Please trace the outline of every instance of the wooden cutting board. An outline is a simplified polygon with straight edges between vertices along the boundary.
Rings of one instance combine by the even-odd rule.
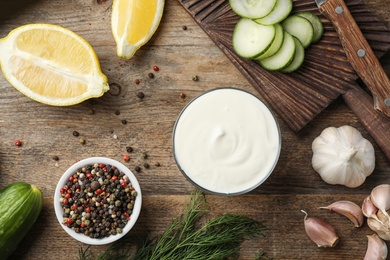
[[[390,120],[374,110],[372,97],[356,83],[358,77],[348,61],[338,36],[331,22],[319,13],[314,0],[294,0],[292,13],[303,11],[309,11],[319,16],[324,25],[325,31],[322,40],[306,49],[304,64],[299,70],[291,74],[287,74],[265,70],[254,61],[241,58],[236,55],[232,47],[231,40],[234,28],[239,18],[231,9],[227,0],[179,0],[183,6],[216,44],[227,56],[258,92],[262,98],[280,117],[293,131],[298,132],[335,99],[342,96],[345,101],[374,139],[386,156],[390,161],[390,136],[387,131],[390,127]],[[361,1],[355,0],[345,1],[345,2],[365,37],[376,55],[380,57],[390,49],[390,29],[374,15]]]
[[[227,0],[179,0],[182,5],[216,44],[220,48],[260,94],[263,99],[287,124],[295,132],[300,130],[335,99],[351,89],[357,90],[356,85],[357,76],[347,59],[337,34],[331,22],[319,13],[314,0],[294,0],[293,12],[309,11],[319,16],[323,23],[325,30],[323,38],[317,43],[310,46],[306,51],[306,58],[302,67],[296,72],[289,74],[268,71],[264,69],[255,62],[238,57],[232,48],[231,39],[234,27],[239,18],[231,9]],[[390,30],[360,1],[352,0],[346,2],[349,9],[376,55],[380,57],[390,49]],[[389,123],[381,124],[385,131]],[[389,146],[388,140],[381,146]],[[350,102],[354,103],[355,94]],[[370,115],[362,115],[366,117]]]

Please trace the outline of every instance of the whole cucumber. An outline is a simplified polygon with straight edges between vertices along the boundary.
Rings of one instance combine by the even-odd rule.
[[[17,182],[7,186],[0,190],[0,260],[6,259],[14,252],[18,245],[36,221],[43,207],[43,197],[41,192],[38,187],[24,182]]]

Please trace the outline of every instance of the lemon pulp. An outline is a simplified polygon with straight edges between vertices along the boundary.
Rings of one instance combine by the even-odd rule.
[[[117,46],[117,53],[119,57],[130,59],[137,50],[147,42],[152,37],[159,25],[162,16],[164,4],[164,0],[151,0],[147,1],[143,0],[114,0],[113,5],[112,20],[112,30]]]
[[[0,54],[0,62],[3,73],[7,80],[18,90],[27,96],[39,102],[51,105],[62,106],[77,104],[91,97],[98,97],[104,94],[108,89],[108,82],[107,78],[101,71],[98,59],[92,47],[80,36],[69,30],[59,26],[47,24],[30,24],[17,28],[10,32],[8,36],[0,40],[0,44],[2,51]]]

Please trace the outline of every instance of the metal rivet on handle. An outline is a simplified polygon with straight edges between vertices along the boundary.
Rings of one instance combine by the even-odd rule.
[[[364,49],[360,49],[357,51],[357,55],[360,57],[364,57],[366,53]]]
[[[386,98],[384,101],[385,105],[389,107],[390,105],[390,98]]]
[[[343,12],[343,8],[341,6],[337,6],[335,9],[335,12],[338,14],[342,14]]]

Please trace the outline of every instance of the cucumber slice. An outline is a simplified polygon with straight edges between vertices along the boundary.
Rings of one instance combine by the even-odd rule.
[[[250,19],[245,18],[241,18],[237,23],[234,29],[232,39],[233,48],[238,55],[244,58],[252,59],[262,54],[270,48],[275,37],[276,31],[275,26],[271,25],[268,26],[259,24]]]
[[[229,3],[233,11],[239,16],[251,19],[255,19],[263,17],[270,13],[275,6],[277,0],[229,0]]]
[[[289,32],[284,31],[284,38],[283,43],[281,47],[277,53],[272,56],[269,57],[258,61],[265,69],[272,70],[281,70],[287,67],[292,61],[294,57],[295,51],[295,44],[293,36],[288,33]]]
[[[305,50],[302,44],[299,40],[298,38],[294,37],[295,47],[295,52],[293,61],[285,68],[281,70],[282,72],[286,73],[290,73],[298,69],[303,63],[305,56]]]
[[[312,41],[314,34],[314,30],[312,25],[310,21],[305,18],[296,15],[292,15],[285,19],[282,23],[282,25],[285,31],[296,37],[300,40],[304,47],[305,48],[309,46]]]
[[[316,15],[310,12],[300,12],[295,15],[305,18],[310,21],[313,27],[314,31],[314,35],[311,43],[314,43],[320,40],[323,35],[324,31],[324,28],[322,23],[319,17]]]
[[[263,59],[269,57],[273,55],[279,50],[282,45],[284,36],[284,32],[283,28],[280,23],[274,24],[276,32],[275,37],[269,49],[255,59]]]
[[[258,19],[255,20],[255,22],[265,25],[275,24],[280,22],[287,18],[289,14],[290,14],[293,7],[293,4],[292,0],[277,0],[276,4],[274,8],[269,14],[262,18]]]

